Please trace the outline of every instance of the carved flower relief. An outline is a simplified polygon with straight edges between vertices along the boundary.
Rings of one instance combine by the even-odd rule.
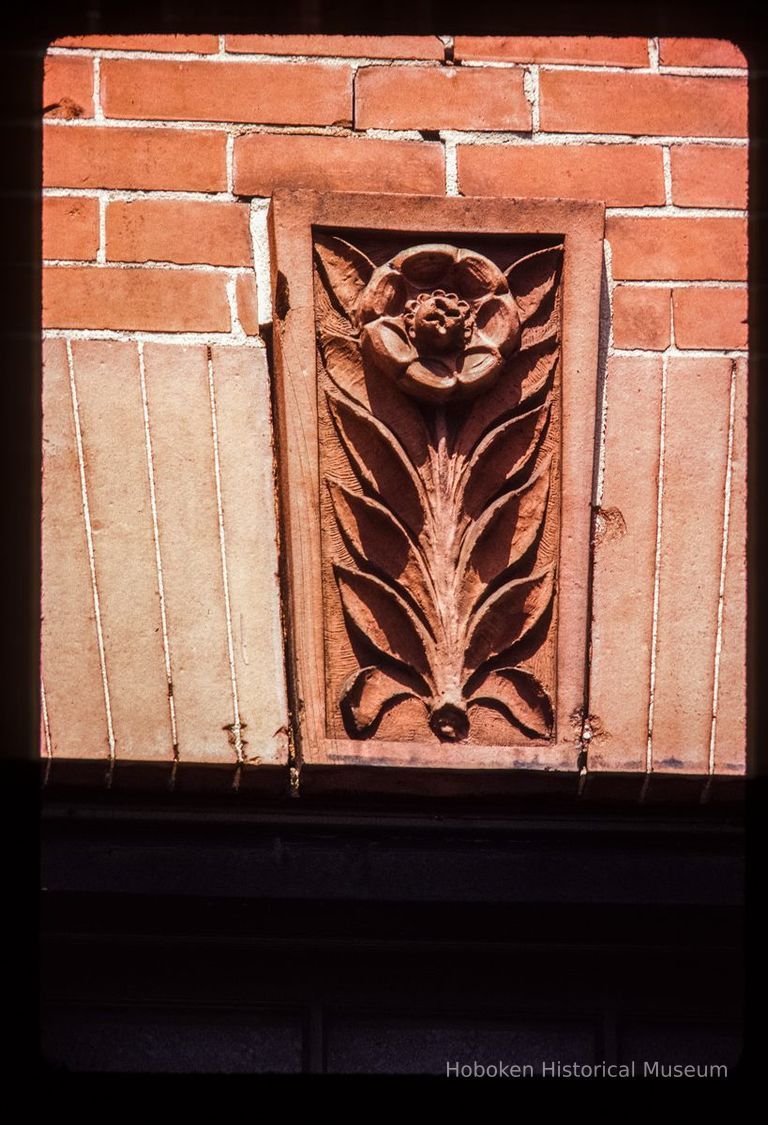
[[[390,262],[376,269],[358,299],[354,313],[359,325],[364,356],[395,381],[401,389],[424,402],[443,403],[469,398],[492,385],[501,373],[506,359],[520,343],[521,323],[506,277],[494,263],[479,253],[439,244],[424,244],[398,254]]]
[[[406,250],[379,267],[353,245],[333,235],[318,232],[315,243],[317,278],[324,291],[316,321],[330,421],[350,474],[324,473],[343,550],[334,542],[332,564],[346,629],[359,666],[339,682],[338,702],[345,729],[353,739],[374,737],[384,716],[410,698],[423,702],[428,726],[441,742],[463,742],[471,737],[470,713],[476,708],[495,710],[529,739],[550,739],[555,724],[551,691],[529,662],[548,640],[557,582],[555,506],[550,501],[553,485],[553,442],[550,427],[560,349],[558,292],[563,258],[562,244],[520,256],[504,274],[483,255],[446,245],[423,244]],[[449,411],[445,406],[472,397],[496,383],[492,393],[477,400],[469,410]],[[410,718],[401,729],[394,714],[389,730],[411,738]],[[418,409],[395,391],[396,386],[423,403]]]

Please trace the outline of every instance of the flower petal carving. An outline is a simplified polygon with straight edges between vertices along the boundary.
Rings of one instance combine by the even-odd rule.
[[[520,320],[514,302],[509,296],[499,296],[493,295],[480,302],[475,314],[475,323],[483,340],[499,350],[504,356],[508,355],[514,350],[520,325]]]
[[[411,362],[416,361],[417,353],[401,323],[394,318],[382,317],[369,326],[363,337],[363,349],[365,355],[387,374],[397,381]]]
[[[351,675],[341,690],[340,705],[347,729],[356,737],[365,737],[374,733],[384,713],[392,704],[409,697],[418,698],[424,693],[408,682],[406,675],[401,679],[374,666],[368,666]]]
[[[426,360],[415,359],[409,364],[400,381],[400,386],[405,390],[414,394],[423,401],[435,403],[443,403],[453,398],[458,381],[455,371],[449,364],[436,358],[424,359]]]
[[[356,304],[357,317],[362,324],[380,317],[400,315],[403,311],[407,295],[407,288],[402,274],[386,265],[375,270],[364,290],[360,295]]]
[[[459,250],[456,263],[452,271],[452,278],[459,294],[469,299],[477,299],[488,293],[506,292],[507,288],[503,272],[485,256],[465,250]]]
[[[551,699],[541,683],[533,674],[523,668],[507,667],[496,669],[489,673],[469,701],[469,707],[483,705],[497,710],[530,737],[539,738],[549,738],[552,732],[554,717]]]
[[[418,287],[425,286],[438,281],[451,269],[456,260],[457,252],[455,248],[444,244],[423,244],[399,253],[392,261],[392,266],[401,272],[409,282]]]

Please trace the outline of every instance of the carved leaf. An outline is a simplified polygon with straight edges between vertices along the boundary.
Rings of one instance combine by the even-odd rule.
[[[355,471],[362,483],[370,488],[390,507],[417,539],[423,525],[425,506],[422,484],[414,467],[396,436],[377,419],[352,401],[328,392],[327,397],[332,417],[341,441]]]
[[[419,698],[423,693],[407,682],[405,677],[401,680],[374,666],[369,666],[361,669],[349,677],[341,692],[340,703],[345,724],[352,734],[362,738],[374,733],[385,710],[394,703],[409,697]]]
[[[358,339],[349,335],[329,332],[320,335],[320,351],[327,374],[336,386],[359,405],[369,409],[361,355],[361,347]]]
[[[515,262],[506,272],[506,278],[517,305],[523,327],[533,321],[542,322],[553,303],[562,265],[563,245],[535,252]]]
[[[465,670],[472,674],[485,662],[502,654],[527,635],[543,616],[551,601],[554,591],[554,566],[551,566],[534,576],[509,581],[484,602],[470,620],[467,630],[467,648],[465,660]]]
[[[315,239],[315,249],[322,273],[338,307],[350,320],[352,309],[360,293],[369,280],[375,267],[365,254],[341,238],[316,232]]]
[[[471,518],[476,518],[483,510],[487,503],[497,495],[504,485],[529,464],[535,456],[540,438],[549,417],[550,403],[549,398],[545,403],[523,414],[508,418],[488,432],[478,444],[468,459],[462,483],[464,508]]]
[[[433,637],[436,626],[432,588],[417,549],[402,526],[386,507],[376,501],[348,490],[339,482],[329,479],[328,484],[338,525],[346,546],[359,565],[365,569],[383,574],[398,583],[405,597],[413,600],[413,607],[424,619]]]
[[[432,644],[423,626],[411,608],[397,592],[375,576],[336,565],[334,570],[348,624],[356,630],[360,639],[387,658],[425,678],[426,683],[431,680],[430,659]]]
[[[486,592],[489,585],[520,560],[535,541],[541,529],[546,512],[550,486],[551,457],[548,457],[533,478],[522,487],[506,494],[490,505],[478,520],[470,526],[463,543],[459,563],[459,571],[462,575],[460,604],[462,618],[466,618]]]
[[[496,709],[530,737],[547,738],[551,736],[554,720],[552,702],[540,681],[527,670],[519,668],[501,668],[490,672],[469,701],[467,706],[482,705]]]
[[[387,426],[396,428],[398,436],[411,462],[421,474],[427,461],[429,440],[422,414],[414,401],[395,387],[390,379],[374,368],[365,370],[358,338],[345,334],[329,333],[320,337],[320,347],[325,370],[335,386],[368,412],[379,418]]]
[[[321,345],[331,336],[351,336],[356,333],[356,328],[351,322],[347,314],[339,310],[338,306],[320,275],[317,269],[313,277],[313,284],[316,326],[316,335]]]
[[[529,349],[536,348],[549,340],[559,338],[560,320],[560,293],[559,289],[555,292],[554,301],[548,311],[545,318],[539,322],[537,317],[533,322],[523,326],[520,347],[520,354],[525,355]]]
[[[491,394],[483,395],[472,402],[458,436],[457,449],[465,455],[470,453],[489,429],[513,413],[524,412],[525,403],[549,389],[559,357],[559,346],[556,336],[552,336],[536,347],[514,354]]]

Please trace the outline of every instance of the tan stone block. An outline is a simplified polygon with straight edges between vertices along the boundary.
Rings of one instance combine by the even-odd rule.
[[[152,344],[144,348],[149,420],[154,460],[156,498],[180,761],[235,763],[236,757],[228,728],[234,719],[221,558],[207,359],[205,347]]]
[[[660,358],[615,357],[608,366],[604,483],[601,509],[596,523],[592,623],[590,707],[593,731],[588,757],[589,770],[634,771],[645,769],[648,730],[659,459],[662,363]]]
[[[74,341],[72,347],[74,372],[78,394],[94,550],[109,687],[116,759],[172,761],[173,751],[152,518],[138,352],[135,344],[112,341]]]
[[[269,382],[265,350],[252,348],[214,347],[212,353],[219,448],[222,505],[236,680],[246,760],[275,763],[287,761],[287,712],[280,613]]]
[[[746,766],[746,673],[747,577],[746,542],[747,526],[747,362],[739,359],[736,363],[736,387],[730,492],[729,525],[725,575],[714,769],[715,773],[744,773]]]
[[[674,358],[669,361],[666,403],[664,471],[655,696],[652,741],[654,771],[704,773],[708,766],[712,715],[715,647],[721,561],[729,411],[731,360],[715,358]]]
[[[44,679],[53,757],[109,758],[107,726],[80,481],[66,347],[62,339],[44,341],[43,400],[42,587],[42,672]]]

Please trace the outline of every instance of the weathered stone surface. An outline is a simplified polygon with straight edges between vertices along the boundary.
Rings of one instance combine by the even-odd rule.
[[[269,380],[265,349],[220,347],[211,349],[218,430],[223,526],[226,543],[228,580],[235,671],[245,759],[250,762],[276,764],[287,760],[288,722],[284,675],[283,642],[280,616],[276,535],[276,500],[274,488]]]
[[[704,772],[708,770],[713,703],[715,649],[723,531],[723,513],[728,437],[731,361],[726,359],[670,358],[667,384],[656,678],[652,737],[653,769],[660,772]]]
[[[733,437],[730,485],[729,522],[723,597],[722,638],[720,654],[716,735],[714,749],[714,773],[740,774],[746,771],[747,605],[747,446],[748,373],[746,360],[737,360],[736,364]]]
[[[164,657],[138,351],[135,343],[111,341],[74,341],[72,345],[74,375],[77,386],[93,539],[94,561],[98,585],[116,759],[173,761],[173,745]]]
[[[642,771],[645,767],[649,715],[661,406],[662,366],[661,358],[614,357],[609,363],[606,382],[606,422],[603,494],[595,525],[590,690],[592,737],[588,754],[589,771]]]
[[[42,672],[45,690],[53,757],[108,759],[110,752],[85,525],[67,354],[65,340],[45,340],[43,379],[42,594],[41,618]]]

